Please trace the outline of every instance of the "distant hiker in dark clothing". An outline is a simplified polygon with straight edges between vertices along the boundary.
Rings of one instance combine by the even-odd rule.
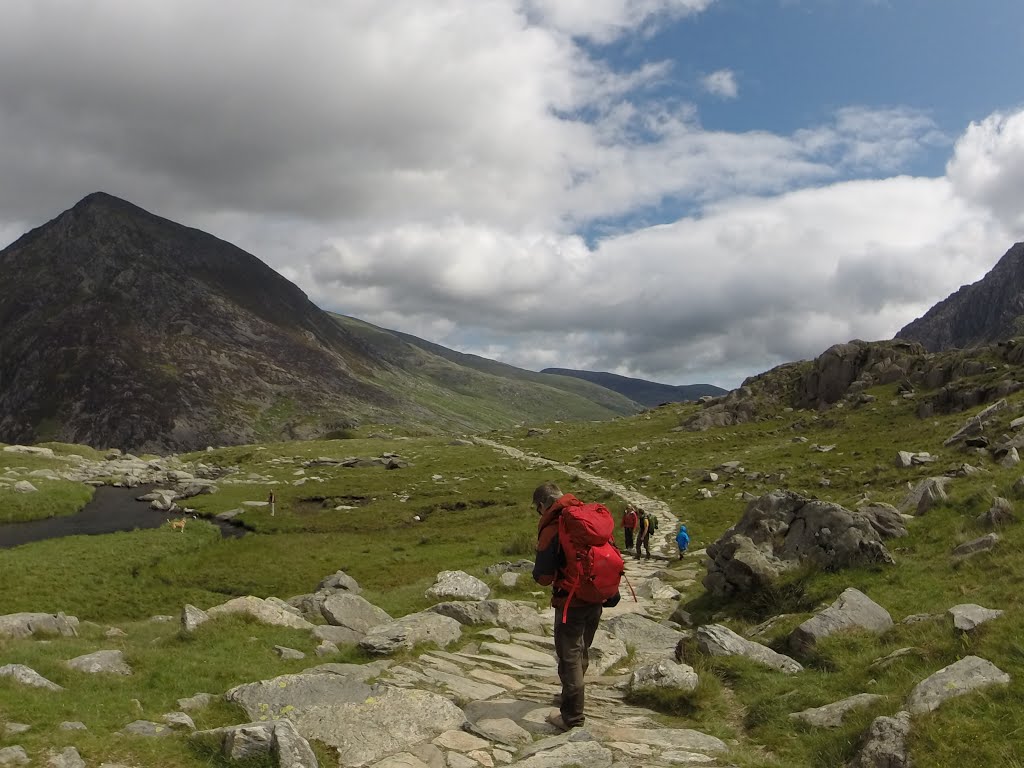
[[[621,523],[625,534],[625,549],[632,550],[634,543],[634,534],[638,521],[638,517],[636,512],[632,506],[627,506],[623,514]]]
[[[604,505],[583,503],[571,494],[564,494],[556,484],[549,481],[538,487],[533,494],[533,504],[539,515],[537,549],[533,577],[540,585],[552,585],[552,605],[555,609],[554,640],[561,690],[560,711],[549,715],[546,720],[561,731],[584,725],[584,677],[589,665],[589,652],[605,605],[614,607],[619,601],[618,585],[624,569],[622,558],[614,544],[614,520]]]
[[[650,522],[649,517],[645,510],[641,509],[638,512],[638,523],[636,531],[636,559],[641,559],[642,549],[646,549],[646,559],[650,559],[650,550],[649,546],[650,530]]]

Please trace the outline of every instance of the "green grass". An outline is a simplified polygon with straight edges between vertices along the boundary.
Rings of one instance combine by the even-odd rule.
[[[603,423],[549,423],[546,435],[527,436],[527,425],[496,430],[488,437],[624,484],[665,502],[690,527],[692,551],[714,542],[744,511],[742,496],[783,488],[850,506],[863,498],[898,504],[913,483],[968,462],[984,471],[951,482],[949,500],[908,523],[909,536],[888,543],[898,565],[831,573],[809,569],[793,573],[769,592],[732,602],[713,599],[698,585],[687,590],[683,602],[697,620],[723,622],[739,632],[772,615],[792,613],[766,641],[780,651],[791,629],[851,585],[886,607],[897,622],[911,613],[937,613],[936,621],[897,626],[881,636],[850,634],[829,639],[801,660],[807,670],[795,676],[780,675],[740,659],[702,659],[691,646],[686,654],[701,674],[700,688],[691,695],[643,692],[632,699],[660,711],[666,721],[736,741],[728,759],[739,766],[836,766],[849,760],[872,717],[897,711],[914,684],[968,653],[987,658],[1013,677],[1011,685],[963,697],[913,721],[912,750],[917,766],[1024,767],[1018,745],[1024,738],[1024,524],[1010,525],[995,551],[958,563],[949,554],[954,545],[985,533],[974,521],[998,494],[1012,499],[1012,485],[1024,472],[942,444],[971,414],[955,414],[919,420],[914,400],[897,399],[894,385],[874,389],[875,404],[816,413],[771,406],[753,423],[701,432],[672,431],[700,406],[674,405]],[[216,761],[181,745],[112,739],[109,732],[138,717],[132,698],[155,720],[177,698],[292,669],[266,651],[276,642],[309,651],[309,636],[229,619],[184,640],[172,626],[146,621],[153,614],[177,615],[185,602],[206,608],[242,594],[287,597],[312,591],[321,578],[341,568],[360,582],[368,599],[396,616],[427,607],[425,592],[439,570],[460,569],[480,576],[485,565],[532,555],[536,517],[529,503],[534,486],[550,478],[587,500],[604,500],[618,516],[624,502],[588,484],[515,461],[486,447],[449,445],[449,438],[371,439],[365,424],[342,440],[239,446],[185,456],[185,460],[237,467],[216,493],[188,500],[200,515],[211,515],[277,494],[277,514],[250,507],[239,517],[252,532],[239,540],[223,540],[210,524],[189,524],[183,534],[164,529],[40,542],[1,552],[0,611],[64,611],[87,621],[125,626],[130,636],[120,641],[139,673],[104,690],[55,698],[0,682],[0,716],[39,724],[25,748],[72,741],[54,725],[70,718],[90,723],[90,734],[72,736],[83,752],[133,764],[218,765]],[[57,682],[82,686],[58,661],[97,648],[99,628],[78,639],[59,639],[50,644],[0,642],[4,663],[26,663]],[[77,510],[92,491],[62,483],[40,483],[41,491],[12,501],[0,490],[0,513],[6,521]],[[816,730],[792,723],[788,714],[865,691],[886,697],[877,706],[854,713],[839,729]],[[1006,612],[968,637],[954,630],[945,610],[968,601]],[[388,450],[409,464],[397,470],[302,465],[319,457],[378,456]],[[63,467],[66,460],[0,453],[0,472]],[[905,470],[895,467],[896,450],[928,451],[939,458],[934,464]],[[497,596],[545,601],[527,576],[516,589],[494,589]],[[872,661],[905,646],[922,650],[883,670],[871,669]],[[741,462],[744,471],[705,483],[704,473],[731,459]],[[239,713],[219,707],[200,715],[204,727],[236,721]],[[992,434],[997,437],[1024,406],[1019,393]],[[79,446],[52,447],[60,454],[84,453]],[[812,450],[814,444],[837,446],[826,454]],[[701,486],[712,490],[712,499],[697,498]],[[671,567],[692,568],[695,558]]]

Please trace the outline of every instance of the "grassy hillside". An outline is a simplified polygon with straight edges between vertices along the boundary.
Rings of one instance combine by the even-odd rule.
[[[897,626],[881,636],[852,633],[831,638],[802,660],[808,670],[792,677],[769,672],[738,659],[702,659],[693,647],[686,650],[704,681],[696,695],[669,706],[678,722],[723,733],[738,744],[736,765],[832,768],[848,761],[871,718],[896,712],[915,683],[969,653],[984,657],[1012,676],[1012,684],[954,699],[928,715],[915,716],[911,742],[916,766],[1024,767],[1020,744],[1024,743],[1024,524],[1006,526],[996,550],[959,563],[949,553],[955,545],[986,533],[974,521],[999,496],[1015,499],[1013,487],[1024,471],[943,443],[974,411],[919,420],[915,414],[919,397],[901,397],[891,385],[872,389],[873,403],[818,412],[778,408],[761,412],[759,421],[701,432],[673,431],[700,406],[674,405],[604,423],[549,423],[550,433],[529,437],[525,427],[496,430],[487,437],[627,485],[666,503],[689,527],[694,551],[711,543],[739,518],[746,504],[740,497],[784,487],[851,507],[864,497],[898,504],[911,483],[970,463],[981,471],[951,481],[948,500],[908,523],[909,536],[889,543],[898,564],[831,573],[803,571],[769,594],[738,602],[713,600],[697,583],[681,599],[698,623],[714,620],[741,632],[766,618],[788,613],[766,639],[777,650],[788,631],[851,585],[889,609]],[[252,473],[271,478],[279,500],[276,517],[257,507],[242,515],[254,535],[223,541],[212,527],[198,521],[181,534],[166,529],[54,540],[4,551],[0,580],[0,613],[61,610],[98,624],[94,636],[112,624],[129,630],[119,642],[146,676],[145,712],[169,711],[175,697],[255,678],[271,666],[270,660],[246,652],[255,636],[310,651],[308,637],[246,624],[224,633],[213,647],[186,640],[146,619],[153,614],[176,615],[186,601],[205,608],[241,594],[285,597],[310,591],[322,577],[342,568],[364,586],[366,598],[396,615],[426,607],[424,592],[439,570],[456,567],[481,576],[484,565],[531,555],[535,518],[528,503],[533,487],[552,476],[487,448],[427,439],[339,440],[225,448],[187,458],[231,468],[240,482]],[[126,689],[88,701],[65,701],[57,708],[32,693],[32,710],[42,726],[20,739],[27,746],[61,738],[55,724],[84,717],[100,704],[110,722],[134,720]],[[863,692],[882,694],[883,702],[855,714],[841,728],[816,730],[791,722],[789,713]],[[266,481],[232,483],[189,502],[206,515],[267,497]],[[39,644],[0,639],[0,652],[8,663],[27,663],[57,679],[62,672]],[[1005,614],[970,634],[956,632],[944,611],[961,602],[1005,610]],[[410,463],[402,469],[302,466],[316,457],[375,456],[393,451]],[[142,764],[185,766],[205,764],[179,746],[154,744]],[[24,710],[24,691],[0,679],[0,721]],[[622,501],[571,477],[555,477],[583,498],[605,500],[617,515]],[[188,680],[160,671],[164,658],[153,647],[187,655]],[[896,468],[896,451],[930,451],[937,462],[908,469]],[[998,437],[1024,409],[1024,392],[1012,396],[991,437]],[[734,459],[743,471],[706,482],[706,473]],[[887,668],[871,668],[874,661],[904,647],[915,649]],[[524,588],[509,592],[495,585],[497,595],[545,601],[543,594]],[[231,721],[232,711],[205,712],[202,727]],[[905,615],[935,613],[937,620],[901,625]],[[0,452],[0,476],[23,461]],[[115,739],[108,754],[131,762]],[[712,498],[698,498],[698,487],[710,489]]]

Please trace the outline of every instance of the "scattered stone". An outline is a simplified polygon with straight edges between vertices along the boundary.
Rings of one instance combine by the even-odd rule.
[[[969,419],[961,428],[943,443],[944,446],[948,446],[966,439],[966,438],[978,435],[982,433],[987,422],[991,417],[1008,407],[1008,403],[1005,399],[1001,399]]]
[[[830,704],[789,714],[790,719],[802,722],[812,727],[827,728],[836,728],[841,726],[847,714],[854,710],[871,706],[878,702],[883,701],[884,697],[878,695],[863,693]]]
[[[804,651],[816,645],[818,641],[838,632],[854,629],[858,629],[880,634],[894,625],[888,612],[861,592],[852,588],[847,588],[833,604],[795,629],[788,639],[789,647],[797,651]]]
[[[913,656],[924,657],[924,650],[915,647],[899,648],[883,657],[877,658],[869,665],[869,669],[883,669],[887,668],[897,661]],[[905,619],[902,623],[906,623]]]
[[[948,612],[953,618],[955,629],[967,632],[973,631],[979,625],[1003,615],[1004,611],[995,609],[990,609],[974,604],[962,604],[950,608]]]
[[[137,720],[123,727],[119,733],[123,735],[129,735],[145,737],[164,737],[172,735],[175,732],[167,725],[145,720]]]
[[[195,731],[195,726],[194,721],[189,715],[184,712],[170,712],[163,715],[162,719],[164,723],[173,729],[180,730]]]
[[[19,746],[12,746],[0,748],[0,766],[13,766],[28,765],[30,760],[23,747]]]
[[[984,552],[992,550],[1000,539],[998,534],[993,532],[968,542],[959,545],[952,550],[952,556],[960,558],[966,558]]]
[[[937,476],[923,479],[906,495],[897,508],[902,512],[914,512],[919,515],[928,510],[936,501],[947,499],[946,487],[952,480],[945,476]],[[922,501],[927,497],[929,501]],[[925,508],[922,510],[922,503]]]
[[[65,721],[58,724],[58,729],[66,731],[87,731],[88,727],[81,721]]]
[[[335,573],[321,580],[317,587],[317,592],[325,590],[347,592],[351,594],[360,594],[361,588],[357,581],[342,570],[340,570]]]
[[[301,629],[312,630],[314,625],[302,618],[272,603],[250,595],[232,599],[220,605],[209,608],[207,612],[209,617],[214,618],[224,615],[239,614],[246,614],[265,624]]]
[[[274,648],[275,653],[283,660],[300,660],[305,658],[306,654],[296,649],[291,648],[279,645],[275,645]]]
[[[209,693],[198,693],[190,697],[178,699],[176,703],[181,710],[186,711],[193,711],[205,708],[219,698]]]
[[[461,626],[459,622],[449,617],[430,612],[412,614],[383,625],[372,628],[359,642],[359,646],[369,653],[376,655],[387,654],[401,648],[410,649],[416,644],[429,642],[443,648],[456,641],[461,637]]]
[[[517,631],[542,635],[548,624],[538,612],[534,604],[523,601],[513,601],[502,599],[493,600],[444,602],[436,604],[427,610],[454,619],[464,625],[491,625],[504,628],[511,631]]]
[[[19,735],[28,731],[31,730],[32,725],[9,721],[4,724],[4,734],[8,737]]]
[[[326,597],[321,601],[320,610],[323,617],[330,625],[348,628],[357,632],[364,634],[373,628],[395,620],[382,609],[374,605],[359,595],[346,593],[338,593]]]
[[[742,637],[728,628],[721,625],[706,625],[697,629],[696,634],[697,645],[702,652],[711,656],[743,656],[761,664],[788,674],[793,674],[803,670],[803,666],[796,661],[765,646]]]
[[[79,620],[75,617],[66,615],[62,613],[53,614],[39,613],[15,613],[0,616],[0,636],[7,636],[17,638],[27,638],[35,636],[62,636],[75,637],[78,633]]]
[[[922,713],[934,710],[948,699],[966,694],[978,689],[999,684],[1009,684],[1010,676],[988,661],[975,656],[967,656],[962,659],[942,669],[925,679],[914,688],[907,700],[907,709],[912,713]]]
[[[699,681],[697,674],[689,665],[678,663],[674,661],[663,661],[637,667],[630,676],[629,687],[632,692],[642,688],[665,688],[689,693],[697,688]]]
[[[435,583],[427,591],[425,596],[429,599],[448,600],[484,600],[490,595],[490,589],[485,582],[462,571],[442,571],[437,575]]]
[[[64,663],[72,669],[91,674],[115,674],[128,676],[134,674],[131,668],[125,661],[121,650],[102,650],[74,658]]]
[[[996,528],[1008,525],[1016,522],[1016,517],[1013,510],[1013,505],[1008,499],[1001,497],[996,497],[993,501],[993,503],[989,510],[978,517],[975,521],[981,526],[991,528]]]
[[[859,750],[849,768],[912,768],[907,741],[911,726],[910,712],[902,711],[892,717],[882,716],[875,719],[870,726]]]
[[[13,486],[13,490],[18,493],[30,493],[37,492],[37,488],[30,482],[25,480],[17,481]]]
[[[68,746],[60,752],[50,750],[47,755],[46,768],[86,768],[86,763],[81,757],[76,748],[72,746]]]
[[[190,634],[195,631],[202,624],[210,620],[210,616],[204,611],[190,604],[186,604],[183,608],[181,616],[181,626],[183,631]]]
[[[7,664],[0,667],[0,677],[10,677],[20,684],[32,687],[41,688],[53,691],[61,691],[65,689],[47,679],[31,668],[25,665],[19,664]]]

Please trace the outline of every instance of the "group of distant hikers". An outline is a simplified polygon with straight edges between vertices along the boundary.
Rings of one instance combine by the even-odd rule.
[[[650,559],[650,538],[658,530],[659,524],[657,516],[646,512],[643,508],[636,508],[630,505],[625,508],[622,516],[621,523],[625,537],[625,550],[635,550],[635,559],[640,559],[643,552],[646,559]],[[689,544],[689,535],[685,524],[681,524],[676,536],[676,541],[679,553],[679,559],[682,559]]]
[[[554,609],[554,639],[558,674],[562,685],[561,694],[557,698],[559,709],[547,715],[547,722],[562,732],[584,724],[584,677],[589,665],[589,653],[604,607],[614,607],[620,600],[619,586],[626,566],[614,538],[615,522],[609,510],[601,503],[584,503],[570,493],[563,493],[556,483],[549,481],[537,487],[533,495],[533,504],[539,518],[533,579],[538,583],[552,588],[551,604]],[[658,517],[632,505],[626,507],[621,520],[627,552],[635,547],[635,558],[640,559],[643,550],[650,559],[650,537],[658,528]],[[676,538],[681,560],[689,544],[689,536],[685,525],[681,525]]]

